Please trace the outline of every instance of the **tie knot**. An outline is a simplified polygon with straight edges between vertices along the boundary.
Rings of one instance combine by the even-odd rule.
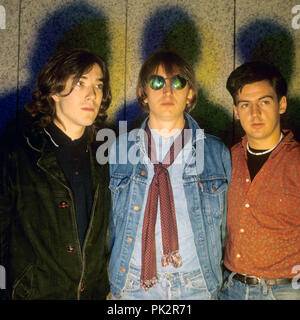
[[[154,164],[154,171],[155,175],[158,175],[164,172],[165,174],[167,171],[167,166],[161,163],[157,163],[159,164]]]

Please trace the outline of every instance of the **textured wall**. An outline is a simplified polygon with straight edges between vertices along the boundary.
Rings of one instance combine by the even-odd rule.
[[[34,85],[38,72],[47,59],[60,47],[85,46],[99,54],[107,61],[111,74],[113,101],[109,111],[109,122],[116,124],[118,120],[128,120],[129,129],[135,126],[141,118],[142,114],[135,100],[135,90],[138,71],[143,61],[152,51],[161,47],[176,49],[192,63],[195,69],[198,82],[199,101],[193,115],[205,131],[219,136],[230,145],[241,133],[239,125],[232,125],[232,101],[225,88],[226,79],[233,68],[248,60],[258,58],[273,62],[279,67],[289,82],[288,111],[283,123],[299,131],[300,117],[300,83],[299,79],[300,63],[300,20],[297,16],[297,7],[292,11],[297,4],[295,0],[218,0],[214,1],[202,0],[88,0],[84,1],[56,0],[0,0],[0,136],[8,123],[14,119],[30,98],[30,90]],[[1,28],[3,24],[3,10],[5,14],[5,28]]]

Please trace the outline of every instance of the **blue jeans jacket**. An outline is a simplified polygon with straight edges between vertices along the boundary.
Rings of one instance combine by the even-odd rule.
[[[190,115],[186,114],[192,134],[193,156],[194,161],[187,163],[184,168],[183,177],[184,190],[187,201],[189,215],[192,226],[197,255],[205,280],[207,289],[212,297],[217,297],[222,284],[222,261],[226,224],[226,196],[231,173],[231,163],[229,150],[218,138],[204,133]],[[137,161],[142,158],[140,154],[147,154],[144,144],[142,130],[136,130],[130,133],[120,136],[112,146],[110,152],[110,189],[112,195],[110,233],[111,252],[110,265],[110,277],[111,293],[116,297],[121,297],[125,285],[129,270],[141,214],[140,209],[148,195],[146,193],[147,169],[146,164]],[[146,119],[140,128],[145,129]],[[125,159],[127,155],[129,159]]]

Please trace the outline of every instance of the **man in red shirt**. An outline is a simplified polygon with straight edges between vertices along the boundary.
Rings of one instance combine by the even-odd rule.
[[[227,88],[233,98],[235,115],[246,133],[241,142],[232,147],[232,176],[228,194],[227,236],[224,263],[226,269],[225,274],[225,281],[220,298],[232,300],[254,299],[258,300],[273,299],[300,299],[300,287],[297,281],[300,268],[300,144],[294,140],[292,132],[280,129],[280,115],[286,111],[287,105],[286,93],[287,89],[286,81],[275,67],[262,62],[249,62],[242,65],[232,72],[227,81]]]

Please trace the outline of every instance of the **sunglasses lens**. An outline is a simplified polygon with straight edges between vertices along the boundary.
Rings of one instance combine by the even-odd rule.
[[[187,80],[181,76],[179,75],[175,75],[177,76],[174,76],[171,80],[172,87],[177,90],[183,89],[186,85]]]
[[[160,76],[154,75],[152,76],[151,77],[149,82],[150,88],[152,88],[154,90],[159,90],[164,87],[165,82],[164,78]]]

